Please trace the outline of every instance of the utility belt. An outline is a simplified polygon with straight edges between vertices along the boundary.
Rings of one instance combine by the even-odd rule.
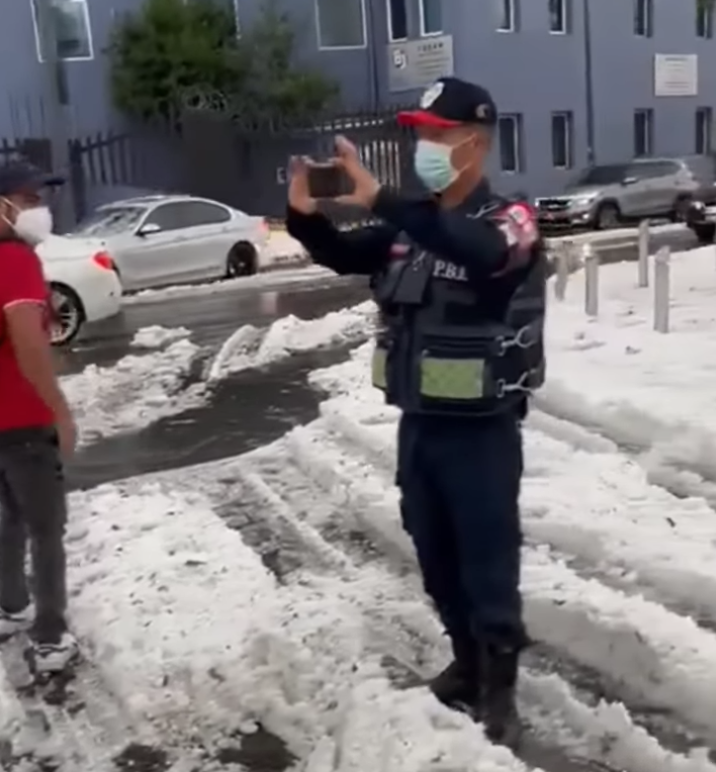
[[[388,328],[377,337],[372,366],[373,385],[386,392],[389,401],[409,412],[481,416],[510,410],[544,382],[545,369],[542,345],[542,318],[515,330],[503,325],[491,325],[443,334],[412,329],[411,340],[399,337],[406,333]]]

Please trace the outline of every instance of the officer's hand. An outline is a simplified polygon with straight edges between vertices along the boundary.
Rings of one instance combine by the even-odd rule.
[[[288,200],[291,208],[303,214],[309,215],[317,212],[317,201],[310,196],[308,176],[308,170],[309,160],[303,157],[291,157],[289,169],[290,179],[288,193]]]
[[[381,185],[371,173],[362,163],[356,146],[343,136],[338,136],[335,141],[336,155],[335,161],[353,181],[354,187],[353,193],[336,198],[336,202],[341,204],[371,208],[380,189]]]

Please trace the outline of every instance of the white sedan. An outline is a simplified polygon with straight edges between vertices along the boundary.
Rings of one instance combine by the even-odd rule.
[[[53,345],[67,344],[76,337],[84,324],[100,321],[118,314],[121,309],[122,288],[112,258],[104,252],[100,243],[96,243],[92,249],[79,249],[71,240],[56,236],[52,236],[37,248],[43,267],[45,278],[51,290],[56,322],[52,334]]]
[[[183,195],[158,195],[128,199],[101,206],[53,247],[61,252],[69,242],[73,248],[91,254],[100,249],[108,254],[114,262],[124,290],[133,291],[156,287],[250,275],[264,267],[263,251],[269,237],[269,229],[265,219],[252,216],[215,201]]]

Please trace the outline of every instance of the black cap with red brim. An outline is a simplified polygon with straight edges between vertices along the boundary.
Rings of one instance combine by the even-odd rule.
[[[65,183],[65,178],[60,175],[46,173],[37,167],[25,161],[13,161],[0,167],[0,196],[8,196],[25,192],[36,192],[44,188],[60,186]]]
[[[397,120],[400,125],[412,127],[452,128],[457,126],[473,124],[491,127],[497,123],[497,112],[495,104],[489,92],[482,87],[453,77],[446,77],[437,81],[423,94],[418,110],[398,112]]]

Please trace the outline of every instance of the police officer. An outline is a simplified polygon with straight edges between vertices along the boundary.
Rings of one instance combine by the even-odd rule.
[[[432,597],[452,644],[455,660],[430,684],[436,696],[447,705],[464,709],[484,722],[488,736],[496,742],[512,743],[518,731],[515,697],[519,654],[526,644],[519,587],[521,532],[517,502],[523,468],[521,422],[526,414],[528,394],[544,381],[543,330],[546,260],[531,207],[523,201],[505,199],[492,192],[483,172],[498,114],[487,90],[456,78],[443,78],[428,89],[416,111],[399,113],[398,121],[416,130],[415,170],[430,194],[410,201],[379,183],[361,163],[357,149],[343,137],[336,140],[336,163],[354,181],[354,191],[336,201],[369,208],[381,224],[341,233],[317,209],[317,202],[309,196],[310,159],[293,160],[289,193],[288,232],[308,249],[314,261],[343,274],[369,274],[383,322],[377,338],[373,368],[374,382],[402,412],[398,435],[398,473],[403,523],[414,542],[427,593]]]

